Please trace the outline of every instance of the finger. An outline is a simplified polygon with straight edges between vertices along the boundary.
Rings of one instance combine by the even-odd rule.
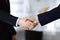
[[[33,22],[35,19],[36,18],[30,17],[26,17],[28,21],[29,20]]]
[[[31,23],[31,25],[35,26],[39,23],[35,20],[33,22],[30,20],[26,20]]]
[[[23,24],[25,25],[22,27],[26,30],[28,30],[28,25]]]
[[[37,20],[34,18],[28,18],[27,21],[29,21],[33,23],[37,23]]]
[[[29,26],[28,25],[29,30],[33,29],[35,26],[35,24],[29,21],[27,21]]]
[[[26,26],[22,27],[26,30],[28,30],[30,29]]]

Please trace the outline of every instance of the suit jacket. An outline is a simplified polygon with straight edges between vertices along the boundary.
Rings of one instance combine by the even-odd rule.
[[[12,16],[11,14],[10,16],[10,5],[9,0],[0,0],[0,20],[9,24],[13,25],[13,27],[16,23],[17,17]]]
[[[40,22],[42,26],[46,24],[51,22],[60,18],[60,4],[59,6],[50,11],[46,12],[42,14],[39,14],[38,16],[39,22]]]

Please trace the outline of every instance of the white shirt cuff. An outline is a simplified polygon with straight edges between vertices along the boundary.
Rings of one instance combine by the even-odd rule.
[[[19,26],[18,21],[19,21],[19,17],[16,22],[16,26]]]

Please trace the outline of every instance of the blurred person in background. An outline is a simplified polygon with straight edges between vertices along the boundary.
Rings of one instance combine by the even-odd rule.
[[[43,29],[44,25],[45,25],[55,20],[60,18],[60,10],[59,12],[60,9],[59,2],[60,4],[59,0],[26,0],[25,5],[25,13],[28,14],[28,15],[33,17],[36,18],[37,21],[39,22],[37,26],[31,30],[26,30],[26,32],[25,32],[27,36],[26,35],[26,40],[42,40],[43,34],[44,27]],[[38,16],[38,17],[37,18],[37,16]]]

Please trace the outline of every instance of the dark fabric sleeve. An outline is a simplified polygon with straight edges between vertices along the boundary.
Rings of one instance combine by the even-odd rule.
[[[13,26],[15,26],[16,25],[17,17],[15,17],[11,15],[9,14],[11,13],[1,10],[0,11],[0,20],[2,20],[2,21],[7,23]]]
[[[16,35],[16,29],[15,31],[14,27],[10,27],[9,30],[10,28],[9,32],[10,30],[10,35]]]
[[[58,7],[50,11],[46,12],[42,14],[40,14],[38,15],[38,19],[40,23],[42,26],[47,24],[51,22],[60,18],[60,6],[58,6]]]

